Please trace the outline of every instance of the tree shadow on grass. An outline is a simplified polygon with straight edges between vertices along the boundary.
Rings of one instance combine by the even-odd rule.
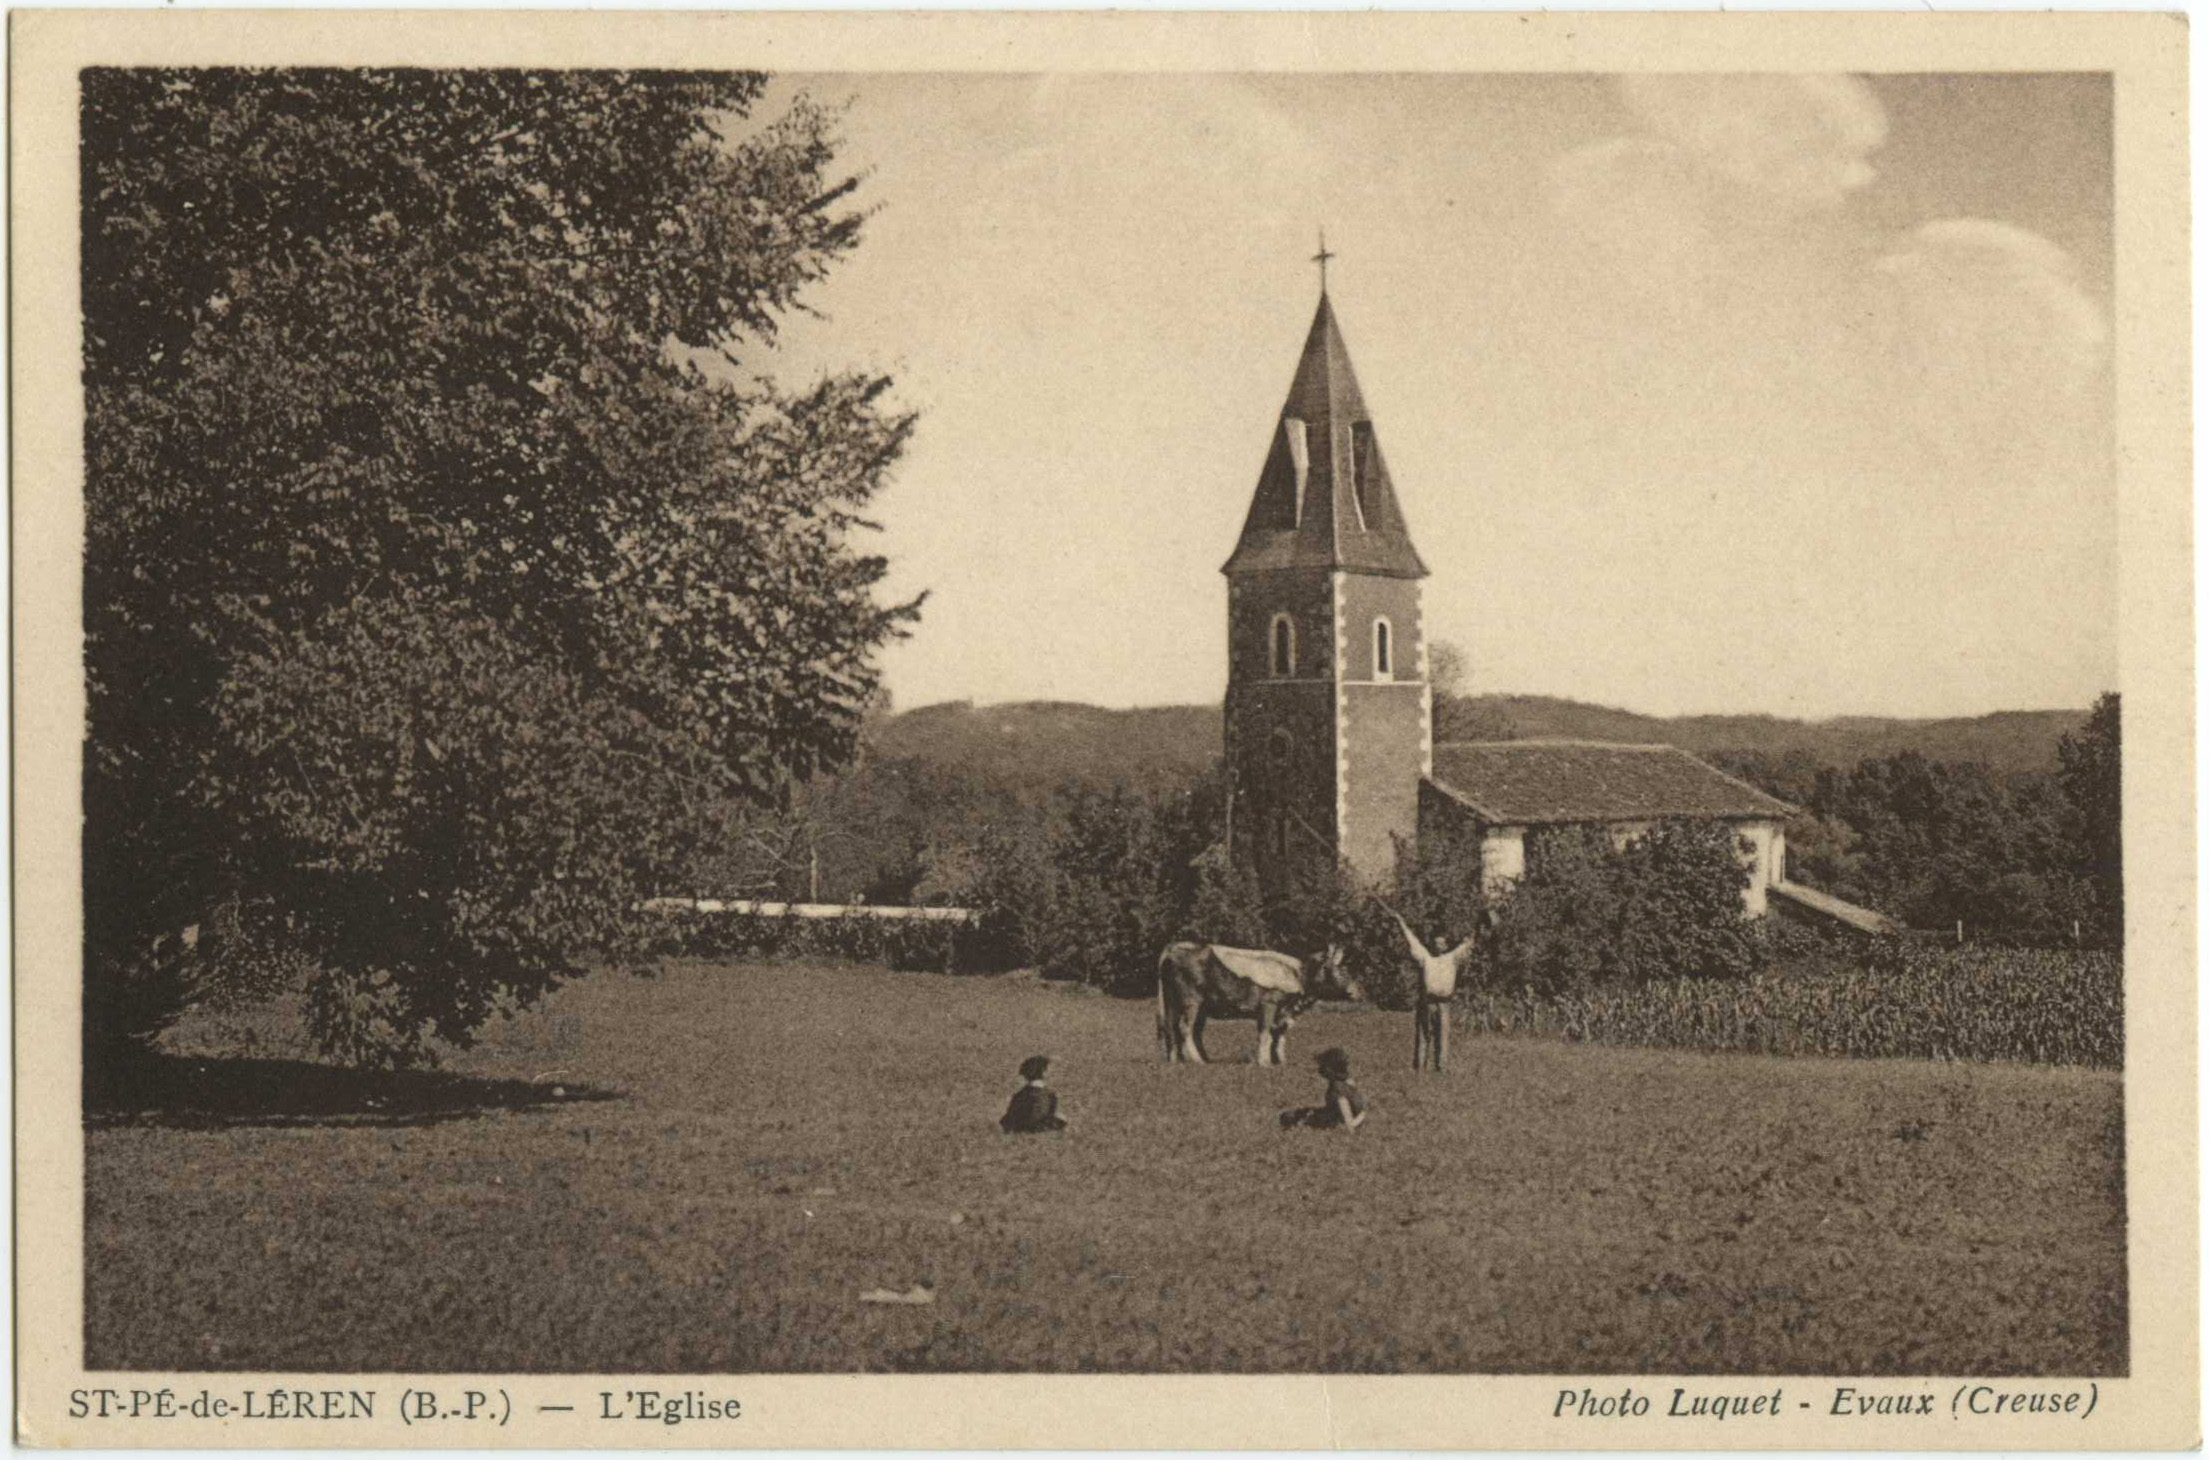
[[[470,1077],[441,1071],[370,1072],[288,1059],[229,1057],[199,1058],[155,1053],[86,1073],[84,1121],[87,1128],[150,1127],[201,1129],[262,1126],[412,1127],[464,1119],[494,1112],[531,1110],[624,1098],[617,1092],[567,1083]]]

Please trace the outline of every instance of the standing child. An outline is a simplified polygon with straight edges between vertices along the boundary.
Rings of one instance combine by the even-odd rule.
[[[1057,1097],[1043,1082],[1050,1062],[1047,1056],[1035,1055],[1023,1062],[1018,1073],[1025,1082],[1015,1094],[1000,1122],[1001,1130],[1006,1133],[1038,1133],[1065,1130],[1068,1123],[1057,1114]]]
[[[1339,1047],[1324,1050],[1316,1060],[1320,1073],[1328,1079],[1321,1106],[1284,1111],[1280,1121],[1284,1127],[1337,1128],[1355,1131],[1367,1118],[1367,1101],[1352,1078],[1347,1053]]]

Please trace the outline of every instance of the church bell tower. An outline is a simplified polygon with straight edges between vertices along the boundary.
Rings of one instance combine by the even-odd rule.
[[[1225,753],[1232,781],[1232,854],[1271,890],[1342,863],[1368,880],[1386,877],[1393,868],[1394,838],[1415,835],[1420,780],[1432,770],[1431,702],[1420,592],[1427,570],[1415,549],[1326,289],[1327,252],[1322,238],[1320,298],[1238,542],[1227,564],[1229,673],[1225,707]]]

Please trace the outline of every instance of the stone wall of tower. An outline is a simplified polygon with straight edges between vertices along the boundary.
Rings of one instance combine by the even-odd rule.
[[[1275,679],[1271,665],[1272,625],[1276,615],[1286,614],[1294,626],[1296,659],[1290,679],[1333,680],[1336,651],[1334,595],[1330,576],[1325,570],[1293,569],[1240,574],[1229,578],[1229,685]]]
[[[1336,826],[1341,857],[1363,878],[1386,879],[1393,869],[1395,838],[1414,839],[1418,830],[1420,782],[1432,770],[1431,704],[1419,580],[1337,574],[1337,657],[1343,671],[1338,686]],[[1389,625],[1389,663],[1384,674],[1375,627],[1380,621]]]
[[[1337,856],[1335,775],[1337,722],[1335,596],[1328,572],[1290,570],[1240,575],[1229,579],[1229,684],[1225,708],[1225,750],[1235,787],[1235,855],[1273,887],[1286,878],[1328,868]],[[1296,629],[1293,674],[1277,677],[1272,662],[1272,639],[1277,616],[1286,614]]]

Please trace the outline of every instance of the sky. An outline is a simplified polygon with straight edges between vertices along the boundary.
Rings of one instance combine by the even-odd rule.
[[[2109,84],[2102,76],[918,75],[785,76],[774,91],[843,103],[843,157],[873,213],[859,248],[748,366],[796,385],[828,369],[886,370],[920,426],[877,512],[894,595],[930,594],[919,626],[882,661],[896,704],[1056,699],[1120,706],[1218,701],[1225,689],[1225,562],[1240,528],[1318,296],[1317,231],[1326,230],[1329,291],[1421,556],[1428,632],[1465,650],[1470,692],[1564,695],[1651,713],[1969,715],[2004,709],[2083,707],[2116,683],[2116,499],[2108,331],[2112,212]]]

